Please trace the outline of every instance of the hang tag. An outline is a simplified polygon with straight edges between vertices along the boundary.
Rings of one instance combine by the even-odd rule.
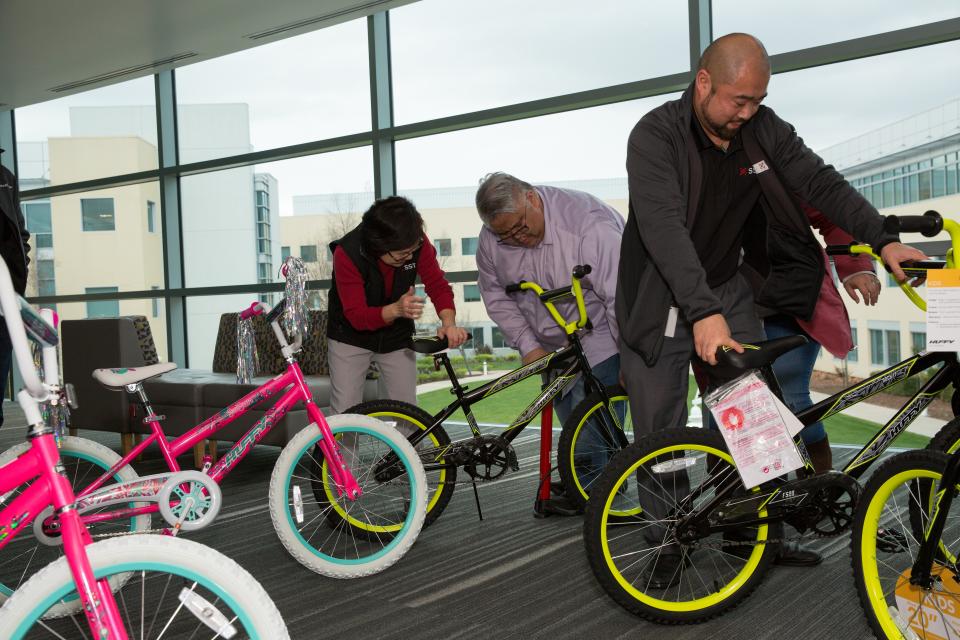
[[[671,338],[675,336],[676,326],[678,318],[679,309],[675,306],[671,306],[668,312],[668,316],[664,335]]]

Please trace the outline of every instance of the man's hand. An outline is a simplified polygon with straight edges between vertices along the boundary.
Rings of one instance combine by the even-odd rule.
[[[861,296],[866,306],[872,306],[877,303],[881,288],[881,283],[878,277],[874,273],[857,273],[843,281],[843,287],[855,303],[859,303]]]
[[[529,364],[549,354],[549,352],[540,347],[535,348],[522,357],[522,364],[525,365]]]
[[[929,258],[922,252],[914,248],[898,242],[894,242],[884,246],[881,252],[881,256],[885,263],[890,269],[897,282],[904,282],[907,278],[899,263],[910,260],[925,260]]]
[[[698,356],[710,365],[717,365],[716,352],[720,346],[729,346],[739,353],[743,353],[744,349],[738,342],[734,340],[724,317],[720,314],[713,314],[693,323],[693,333],[695,349]]]
[[[418,319],[422,314],[425,301],[422,297],[415,296],[414,291],[414,287],[411,286],[405,294],[397,301],[389,305],[385,305],[382,309],[382,314],[384,321],[390,323],[399,318]]]
[[[437,329],[437,335],[440,337],[446,337],[448,341],[448,347],[452,349],[460,346],[466,342],[468,332],[462,327],[452,325],[450,326],[442,326]]]

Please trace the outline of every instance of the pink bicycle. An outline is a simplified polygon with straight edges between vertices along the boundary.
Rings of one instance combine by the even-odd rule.
[[[275,604],[252,576],[220,553],[196,543],[171,536],[146,536],[124,537],[93,543],[81,520],[71,482],[61,461],[54,427],[46,425],[40,408],[64,402],[65,395],[59,384],[56,348],[58,337],[55,327],[14,293],[5,264],[0,259],[0,302],[25,387],[17,396],[28,423],[26,450],[0,469],[0,537],[0,549],[7,547],[42,513],[51,510],[57,514],[58,541],[64,557],[43,568],[18,588],[0,610],[0,639],[90,637],[99,640],[125,640],[129,638],[289,638]],[[26,334],[42,345],[44,380],[33,369]],[[175,474],[165,481],[173,487],[190,478]],[[207,488],[211,499],[219,496],[216,486]],[[52,312],[42,312],[52,320]]]
[[[426,514],[426,483],[423,467],[414,449],[400,433],[371,416],[341,415],[325,418],[314,402],[295,357],[303,340],[296,334],[289,343],[278,321],[285,305],[282,301],[274,310],[258,302],[240,314],[244,317],[266,313],[288,365],[285,371],[179,437],[168,440],[141,383],[176,368],[175,364],[165,363],[133,369],[99,369],[92,375],[105,386],[133,394],[143,405],[150,434],[123,459],[106,447],[81,438],[63,437],[61,452],[78,499],[76,512],[94,537],[150,531],[152,513],[159,512],[167,522],[178,521],[180,530],[189,531],[209,523],[220,505],[213,490],[291,408],[302,402],[311,421],[283,449],[273,471],[269,488],[269,509],[276,532],[289,553],[303,565],[320,574],[341,579],[378,573],[398,561],[415,542]],[[34,536],[7,558],[0,555],[0,597],[15,590],[19,581],[60,553],[61,519],[51,509],[35,518]],[[168,475],[181,471],[176,458],[206,438],[210,438],[248,410],[271,398],[274,404],[215,464],[207,457],[202,471],[170,483]],[[157,445],[171,473],[140,478],[129,464],[153,443]],[[0,462],[18,453],[16,449],[0,457]]]

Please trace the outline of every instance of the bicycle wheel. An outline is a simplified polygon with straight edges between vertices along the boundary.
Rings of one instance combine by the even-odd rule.
[[[272,474],[269,495],[271,517],[278,535],[286,548],[301,564],[322,575],[340,578],[353,578],[380,572],[398,561],[414,543],[422,526],[426,510],[426,485],[423,469],[415,450],[398,431],[369,416],[342,414],[328,418],[328,423],[348,465],[362,490],[362,496],[353,501],[341,495],[328,471],[326,460],[317,460],[313,450],[322,435],[314,423],[296,435],[283,449]],[[317,501],[315,492],[320,492],[324,498]]]
[[[0,605],[4,602],[20,585],[43,567],[62,556],[62,550],[57,533],[43,528],[44,513],[35,520],[33,529],[24,531],[0,552]],[[67,475],[76,493],[80,491],[121,460],[120,456],[105,446],[83,438],[64,436],[61,441],[60,456]],[[89,525],[88,529],[93,536],[121,534],[148,530],[151,525],[151,516],[146,514],[131,518],[108,520]],[[0,454],[0,466],[10,462],[29,449],[29,443],[24,442]],[[127,464],[120,468],[114,476],[116,482],[125,482],[136,480],[139,475]],[[67,601],[60,607],[64,612],[75,610],[80,606],[79,601],[73,602]],[[20,487],[11,492],[7,498],[9,500],[24,488]],[[107,507],[103,510],[115,509],[118,507]]]
[[[235,562],[211,548],[180,538],[145,534],[101,541],[85,547],[95,574],[99,578],[122,575],[126,578],[124,586],[113,592],[130,637],[138,639],[224,637],[270,640],[289,638],[285,625],[276,607],[260,584]],[[50,612],[66,597],[77,599],[76,589],[65,556],[42,569],[16,592],[0,612],[0,637],[13,640],[50,638],[85,637],[88,629],[85,616],[78,611],[63,619],[51,619]],[[236,632],[232,637],[225,623]]]
[[[557,457],[558,471],[568,499],[580,509],[584,508],[593,485],[610,459],[627,445],[632,438],[632,424],[627,393],[618,385],[607,389],[605,396],[596,391],[578,404],[562,428],[558,444]]]
[[[960,504],[953,503],[931,568],[935,579],[933,589],[926,589],[910,583],[913,565],[939,498],[937,492],[942,474],[950,455],[934,451],[909,451],[895,455],[877,468],[864,488],[854,521],[852,537],[852,568],[859,598],[869,625],[877,638],[960,638],[960,575],[955,559],[960,551]]]
[[[949,453],[953,453],[960,450],[960,418],[954,418],[945,424],[931,439],[926,448],[928,450],[942,451]]]
[[[451,439],[442,426],[438,426],[416,446],[418,454],[425,465],[441,464],[440,468],[426,471],[427,495],[427,512],[424,527],[428,526],[438,518],[451,500],[455,487],[457,468],[456,463],[444,456]],[[372,416],[398,428],[403,435],[409,438],[418,430],[425,431],[434,421],[433,417],[418,407],[404,402],[389,400],[378,400],[359,404],[350,409],[346,413]]]
[[[615,601],[634,614],[659,623],[686,623],[702,621],[720,614],[737,605],[758,586],[774,558],[776,546],[766,541],[779,535],[780,526],[766,525],[738,530],[729,536],[679,527],[677,521],[712,500],[719,487],[734,483],[747,495],[720,434],[701,429],[666,429],[644,437],[614,456],[595,485],[585,510],[584,539],[589,563],[600,584]],[[766,512],[744,510],[744,517],[766,516]]]

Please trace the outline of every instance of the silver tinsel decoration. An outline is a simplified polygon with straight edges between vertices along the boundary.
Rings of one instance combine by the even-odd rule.
[[[283,321],[283,326],[288,336],[299,334],[305,341],[309,333],[309,317],[307,305],[306,283],[308,276],[304,262],[299,257],[291,256],[286,259],[284,265],[286,269],[286,281],[285,294],[286,306]]]
[[[68,433],[70,418],[70,410],[66,402],[65,397],[61,397],[57,404],[43,403],[39,405],[41,415],[45,424],[53,429],[58,443],[64,434]],[[31,349],[34,367],[41,380],[44,380],[44,375],[42,361],[42,347],[35,342],[31,342]]]
[[[243,384],[249,383],[252,378],[257,374],[258,364],[258,359],[253,322],[253,318],[241,319],[238,313],[237,328],[237,382]]]

